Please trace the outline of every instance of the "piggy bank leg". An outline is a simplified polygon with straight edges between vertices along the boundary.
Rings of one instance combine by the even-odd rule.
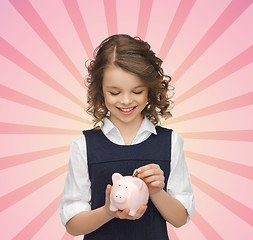
[[[129,214],[127,215],[134,216],[135,216],[135,215],[137,211],[138,210],[130,210]]]
[[[117,208],[112,205],[110,205],[109,210],[113,212],[115,212],[119,209]]]

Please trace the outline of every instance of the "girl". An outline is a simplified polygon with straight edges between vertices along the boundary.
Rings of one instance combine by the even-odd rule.
[[[164,74],[161,66],[162,60],[156,57],[149,44],[137,38],[133,38],[127,35],[114,35],[104,40],[96,50],[95,60],[91,61],[88,67],[88,112],[94,117],[95,129],[83,131],[84,135],[77,138],[71,143],[69,168],[62,198],[60,202],[60,210],[62,222],[71,235],[85,235],[83,239],[128,239],[163,240],[168,239],[166,221],[176,227],[184,225],[191,217],[194,207],[194,197],[188,170],[184,157],[183,148],[183,140],[181,136],[169,129],[157,126],[161,117],[166,118],[171,116],[170,110],[172,102],[169,96],[170,91],[169,84],[170,78]],[[118,172],[124,175],[131,175],[136,168],[138,175],[148,186],[150,198],[148,204],[141,206],[134,217],[128,215],[130,209],[114,212],[109,211],[111,184],[111,177],[114,172]]]

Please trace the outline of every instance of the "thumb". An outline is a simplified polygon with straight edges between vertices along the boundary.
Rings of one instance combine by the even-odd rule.
[[[108,184],[105,192],[106,194],[106,204],[108,204],[109,206],[110,202],[110,195],[112,186],[109,184]]]

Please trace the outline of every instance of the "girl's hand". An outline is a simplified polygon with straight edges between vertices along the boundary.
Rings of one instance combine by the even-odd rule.
[[[110,211],[109,207],[110,205],[110,194],[112,186],[108,184],[106,190],[106,195],[105,206],[104,206],[107,212],[110,216],[122,219],[136,220],[142,217],[145,212],[147,208],[147,205],[142,205],[136,213],[135,216],[132,216],[128,215],[130,211],[129,209],[119,210],[115,212]]]
[[[164,180],[165,180],[163,171],[161,170],[159,165],[155,164],[149,164],[142,167],[141,167],[137,170],[138,172],[137,178],[138,177],[144,181],[148,187],[150,196],[160,191],[164,188],[165,185]]]

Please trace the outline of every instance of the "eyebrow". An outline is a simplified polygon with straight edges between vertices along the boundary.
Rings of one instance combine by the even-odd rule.
[[[113,86],[105,86],[105,88],[106,88],[109,89],[107,88],[114,89],[121,89],[119,87]],[[135,86],[133,89],[144,87],[147,87],[143,84],[141,85]]]

